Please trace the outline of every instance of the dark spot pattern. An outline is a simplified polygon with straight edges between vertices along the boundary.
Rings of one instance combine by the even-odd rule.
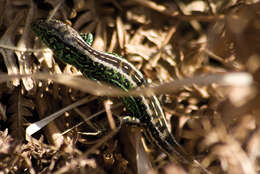
[[[57,20],[52,20],[48,21],[40,20],[32,24],[32,29],[37,36],[50,48],[53,50],[55,56],[64,62],[72,65],[82,72],[85,77],[95,80],[106,82],[114,86],[121,88],[126,91],[137,86],[146,86],[146,81],[142,74],[136,69],[131,67],[130,63],[121,60],[121,57],[110,53],[103,53],[95,50],[89,46],[74,29]],[[145,134],[149,140],[168,154],[175,153],[180,157],[184,156],[187,157],[187,155],[176,141],[169,131],[164,117],[165,117],[158,102],[156,97],[126,97],[122,99],[130,115],[140,120],[145,125]],[[85,50],[101,62],[95,61],[82,50]],[[105,66],[106,62],[110,66]],[[153,124],[152,120],[157,120]],[[130,75],[131,80],[128,79]],[[145,102],[148,103],[146,106]]]

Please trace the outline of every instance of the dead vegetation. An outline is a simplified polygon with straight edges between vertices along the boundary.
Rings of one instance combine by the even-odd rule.
[[[45,47],[33,34],[30,29],[30,23],[39,18],[46,18],[51,15],[56,19],[62,20],[80,32],[90,32],[94,34],[94,39],[93,47],[98,50],[117,53],[125,57],[144,73],[149,81],[163,84],[170,81],[193,77],[197,75],[244,71],[250,73],[254,78],[254,85],[245,87],[221,86],[214,84],[207,86],[194,85],[190,87],[185,86],[168,94],[161,94],[160,99],[169,124],[173,133],[184,149],[197,159],[210,173],[249,174],[255,174],[260,172],[260,135],[259,127],[260,121],[260,97],[258,91],[258,87],[260,68],[260,3],[255,0],[235,1],[225,0],[221,1],[207,0],[188,1],[184,0],[167,1],[147,0],[63,0],[0,0],[0,74],[29,74],[43,72],[50,74],[65,74],[81,75],[73,66],[66,65],[54,58],[52,52]],[[119,129],[118,119],[114,118],[116,128],[111,131],[104,109],[104,98],[99,99],[75,89],[46,80],[37,81],[30,77],[20,80],[14,79],[0,85],[0,173],[140,173],[144,173],[151,167],[148,173],[204,173],[200,168],[189,165],[183,165],[172,162],[142,138],[140,129],[135,127],[123,127]],[[66,111],[63,115],[35,134],[32,142],[25,141],[25,130],[27,126],[85,97],[88,102],[82,106]],[[117,108],[111,111],[117,115],[122,115],[124,108]],[[89,116],[100,112],[99,116],[86,121]],[[141,141],[145,142],[143,150]],[[137,154],[142,160],[136,159]]]

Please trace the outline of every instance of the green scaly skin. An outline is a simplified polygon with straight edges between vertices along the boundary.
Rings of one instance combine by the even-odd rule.
[[[116,86],[126,91],[141,86],[146,86],[147,84],[142,74],[130,63],[117,54],[102,52],[95,50],[91,47],[93,40],[92,34],[83,34],[79,35],[74,29],[57,20],[51,20],[49,21],[41,20],[32,23],[32,29],[37,36],[53,51],[55,56],[64,62],[72,65],[82,72],[84,76],[90,79],[105,82],[114,86]],[[167,125],[164,114],[162,110],[159,102],[156,96],[148,97],[141,96],[139,97],[130,97],[121,98],[122,99],[130,116],[141,122],[144,127],[144,133],[146,136],[152,143],[170,156],[173,155],[179,158],[181,162],[189,163],[193,160],[182,148],[175,139],[170,132]]]
[[[36,25],[32,25],[32,29],[49,48],[51,48],[54,53],[54,55],[66,64],[70,64],[74,66],[82,72],[84,76],[90,79],[100,81],[106,82],[115,86],[121,88],[126,91],[133,88],[133,85],[123,76],[114,70],[107,67],[102,64],[93,62],[92,60],[88,58],[80,52],[77,49],[67,45],[60,39],[57,37],[55,37],[55,31],[50,28],[46,33],[39,29]],[[134,97],[126,97],[122,99],[125,104],[130,115],[140,117],[140,115],[144,115],[140,109],[139,105]],[[93,35],[89,33],[88,35],[84,33],[80,35],[85,42],[91,47],[93,40]],[[110,53],[109,54],[115,55],[117,54]]]

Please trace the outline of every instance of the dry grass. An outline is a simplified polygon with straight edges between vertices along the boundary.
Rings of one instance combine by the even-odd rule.
[[[93,47],[99,50],[117,53],[125,57],[144,73],[149,81],[161,83],[193,77],[197,75],[210,74],[238,71],[246,71],[254,77],[255,85],[244,87],[225,87],[214,84],[207,86],[194,85],[189,87],[185,86],[168,94],[162,94],[160,97],[163,108],[172,131],[176,138],[188,153],[194,156],[208,172],[215,173],[244,174],[255,174],[260,172],[260,133],[259,129],[260,121],[260,97],[258,93],[258,83],[260,74],[260,3],[253,0],[235,1],[226,1],[200,0],[191,2],[183,0],[173,1],[137,0],[124,0],[120,1],[110,0],[69,0],[65,1],[55,0],[35,1],[25,0],[0,0],[0,74],[29,74],[41,72],[52,74],[59,74],[63,73],[81,75],[74,67],[66,65],[54,58],[51,51],[45,49],[44,45],[35,38],[30,29],[30,23],[39,18],[46,18],[51,15],[56,19],[62,20],[80,32],[92,32],[95,37]],[[33,135],[34,141],[29,142],[25,140],[25,129],[28,125],[41,119],[68,106],[89,94],[84,93],[66,86],[57,84],[50,80],[36,81],[30,77],[20,80],[13,80],[0,84],[0,173],[138,173],[143,174],[148,168],[152,168],[148,173],[204,173],[200,168],[189,165],[183,165],[171,161],[157,149],[153,147],[141,137],[141,129],[134,127],[119,127],[117,118],[110,117],[113,127],[109,124],[104,111],[98,116],[90,120],[85,120],[90,116],[104,110],[103,102],[106,98],[96,99],[89,95],[89,101],[84,105],[66,112],[42,130]],[[112,113],[116,115],[122,115],[125,108],[119,107],[112,109]],[[109,114],[111,106],[106,107]],[[143,148],[141,141],[146,142]],[[84,121],[80,126],[74,126]],[[140,159],[135,159],[137,153]],[[102,130],[101,134],[94,133]],[[116,99],[112,102],[117,103]]]

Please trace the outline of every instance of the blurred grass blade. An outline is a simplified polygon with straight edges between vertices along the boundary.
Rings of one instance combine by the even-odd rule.
[[[178,90],[184,87],[191,86],[195,84],[197,85],[204,86],[209,85],[213,83],[220,85],[227,86],[250,86],[253,82],[253,77],[249,73],[243,72],[230,72],[232,73],[214,74],[200,76],[196,76],[179,80],[177,80],[159,85],[150,87],[140,88],[134,89],[127,92],[115,87],[113,87],[104,83],[99,82],[91,80],[85,78],[72,76],[68,74],[55,74],[37,73],[29,75],[10,75],[4,74],[0,75],[0,83],[1,83],[17,78],[21,78],[29,76],[39,80],[53,80],[53,81],[70,87],[75,88],[88,93],[98,96],[138,96],[142,95],[147,96],[151,96],[157,94],[161,94],[170,93],[174,91]]]

